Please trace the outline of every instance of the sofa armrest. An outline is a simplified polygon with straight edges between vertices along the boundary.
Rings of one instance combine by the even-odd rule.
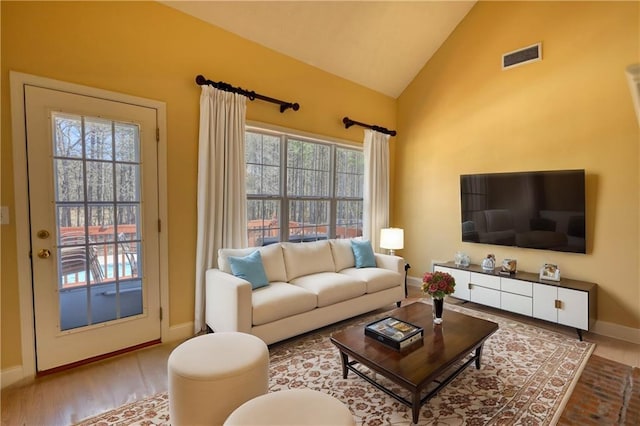
[[[405,270],[405,260],[401,257],[378,253],[374,253],[377,267],[387,269],[404,274]]]
[[[252,285],[247,281],[216,269],[211,269],[206,271],[206,293],[205,316],[206,324],[215,332],[235,331],[249,333],[252,325]]]

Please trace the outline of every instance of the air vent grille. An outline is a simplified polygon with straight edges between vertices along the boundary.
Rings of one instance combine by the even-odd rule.
[[[533,62],[539,61],[542,59],[541,54],[541,42],[533,45],[510,52],[503,54],[502,59],[502,68],[503,70]]]

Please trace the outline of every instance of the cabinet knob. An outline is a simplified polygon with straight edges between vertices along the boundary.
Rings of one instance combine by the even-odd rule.
[[[558,309],[562,309],[562,301],[560,300],[555,300],[555,308]]]

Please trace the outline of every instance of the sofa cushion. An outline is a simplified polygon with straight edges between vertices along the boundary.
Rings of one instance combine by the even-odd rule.
[[[329,242],[324,240],[310,242],[294,243],[285,242],[281,243],[283,251],[286,267],[287,281],[291,282],[291,280],[301,276],[304,276],[320,272],[335,272],[335,267]]]
[[[322,272],[314,274],[299,277],[290,281],[291,284],[301,287],[317,295],[318,299],[317,307],[322,307],[357,297],[366,293],[366,285],[364,281],[340,273],[330,272]]]
[[[281,244],[273,244],[268,246],[258,248],[254,247],[238,249],[232,249],[224,248],[218,250],[218,268],[224,272],[232,274],[228,259],[229,255],[238,257],[245,256],[259,249],[261,255],[263,264],[267,278],[269,282],[283,281],[287,281],[286,273]]]
[[[369,240],[358,240],[352,239],[351,244],[353,251],[355,260],[355,264],[356,268],[363,268],[376,267],[375,257],[373,249]]]
[[[269,284],[263,265],[260,251],[256,250],[248,255],[241,257],[229,256],[228,259],[233,275],[250,282],[254,290],[258,288],[263,287]]]
[[[341,273],[362,281],[366,281],[366,292],[370,294],[400,285],[403,285],[403,275],[397,272],[388,269],[376,268],[349,268],[341,271]]]
[[[297,286],[282,282],[271,282],[269,286],[257,289],[252,294],[252,303],[253,307],[252,312],[253,317],[252,322],[254,326],[265,324],[284,318],[312,310],[317,306],[317,298],[316,294]]]
[[[347,268],[351,268],[355,266],[355,259],[351,245],[351,239],[333,239],[329,240],[332,252],[336,272],[342,271],[342,270]]]

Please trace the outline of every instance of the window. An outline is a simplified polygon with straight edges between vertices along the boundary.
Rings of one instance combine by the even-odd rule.
[[[319,141],[288,134],[258,129],[251,129],[246,132],[245,143],[248,232],[250,246],[259,246],[281,241],[303,242],[331,238],[350,238],[362,235],[363,184],[364,158],[361,150],[340,145],[327,141]]]

